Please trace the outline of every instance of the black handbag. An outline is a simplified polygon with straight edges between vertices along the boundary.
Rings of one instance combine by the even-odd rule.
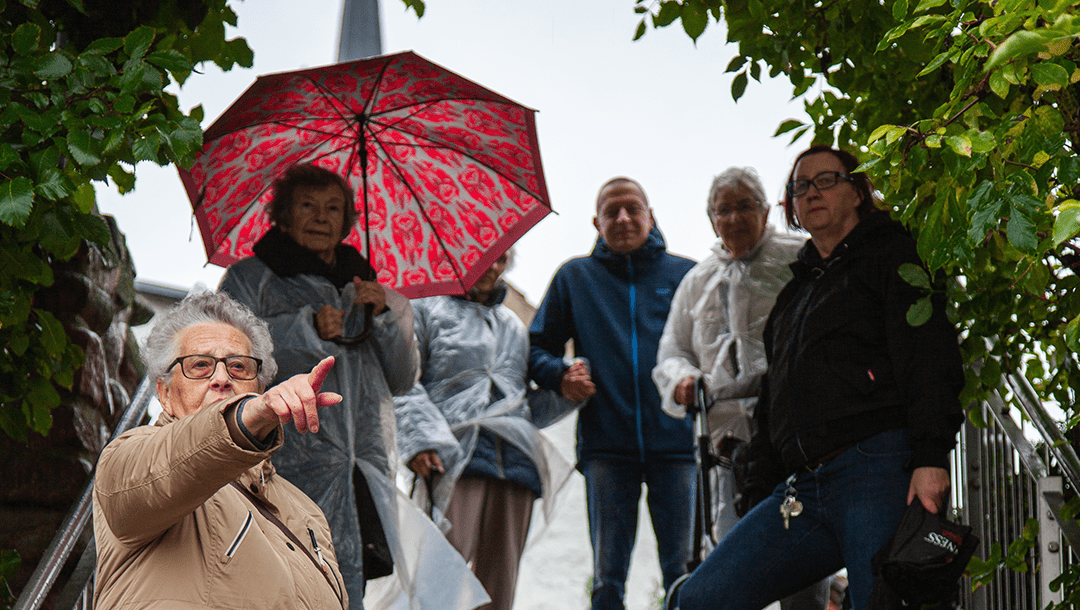
[[[873,557],[874,586],[868,610],[889,610],[926,604],[947,604],[955,599],[959,580],[979,543],[978,538],[971,533],[972,527],[949,522],[944,516],[927,511],[916,498],[907,508],[892,538]]]
[[[383,527],[369,487],[365,477],[359,467],[353,466],[353,481],[362,545],[362,568],[365,581],[388,576],[393,573],[394,563]]]

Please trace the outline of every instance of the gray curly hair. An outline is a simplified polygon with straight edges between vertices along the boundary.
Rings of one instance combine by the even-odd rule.
[[[232,326],[241,332],[250,340],[252,347],[252,356],[263,361],[258,380],[261,389],[267,388],[277,372],[277,365],[273,358],[273,344],[267,323],[256,316],[245,306],[223,293],[206,292],[187,296],[178,304],[160,314],[156,323],[146,341],[141,354],[147,367],[147,374],[151,379],[162,380],[167,386],[171,379],[166,370],[179,355],[181,336],[188,327],[204,323],[222,323]]]
[[[731,167],[714,177],[709,192],[707,202],[707,211],[710,221],[714,221],[714,203],[721,192],[730,189],[741,187],[748,189],[764,211],[768,209],[767,197],[759,176],[754,168],[748,167]]]

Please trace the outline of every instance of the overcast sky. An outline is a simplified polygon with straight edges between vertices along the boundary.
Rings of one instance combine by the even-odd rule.
[[[382,1],[383,48],[386,53],[410,50],[538,111],[537,124],[544,169],[555,214],[549,215],[518,242],[517,264],[507,278],[538,304],[555,269],[566,259],[589,252],[597,235],[592,223],[596,192],[601,184],[614,175],[628,175],[642,182],[671,251],[700,260],[715,240],[705,214],[705,199],[712,176],[732,165],[754,166],[759,172],[773,202],[778,202],[789,165],[806,141],[788,149],[787,138],[770,137],[783,119],[804,117],[801,102],[790,102],[790,86],[783,82],[750,83],[745,96],[736,105],[729,94],[733,75],[723,71],[738,49],[725,43],[724,28],[711,25],[695,46],[678,25],[649,33],[636,43],[631,40],[639,17],[633,13],[634,0],[428,0],[426,16],[419,20],[397,0]],[[255,53],[255,67],[224,73],[210,65],[177,92],[184,110],[202,104],[207,116],[206,127],[261,74],[324,65],[335,61],[343,0],[307,0],[301,4],[285,0],[251,0],[232,3],[240,21],[228,36],[244,36]],[[198,282],[215,288],[224,270],[206,263],[206,255],[176,170],[143,163],[136,168],[136,191],[121,198],[109,185],[97,188],[100,210],[116,216],[133,255],[139,279],[187,288]]]

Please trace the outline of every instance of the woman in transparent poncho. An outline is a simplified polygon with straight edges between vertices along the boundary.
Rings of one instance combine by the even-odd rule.
[[[321,435],[286,434],[288,448],[273,456],[276,468],[319,504],[330,522],[352,608],[362,608],[366,580],[395,573],[405,591],[416,591],[409,568],[416,563],[402,549],[404,530],[395,483],[395,427],[392,396],[407,393],[416,379],[418,363],[410,301],[376,282],[371,266],[354,248],[340,244],[351,229],[356,216],[352,189],[343,178],[325,169],[307,164],[290,167],[273,185],[274,196],[267,209],[275,226],[254,246],[255,256],[234,264],[226,272],[219,289],[236,298],[269,323],[280,369],[275,381],[289,378],[331,354],[337,362],[322,388],[343,395],[343,407],[326,416]],[[365,306],[373,313],[365,320]]]
[[[524,325],[510,309],[501,304],[507,288],[499,279],[509,261],[504,253],[478,281],[467,297],[436,297],[414,300],[415,328],[423,367],[420,380],[406,396],[395,399],[399,426],[399,447],[407,465],[426,483],[419,488],[430,491],[432,517],[443,526],[451,543],[464,556],[493,600],[486,610],[511,610],[518,566],[527,537],[535,498],[544,498],[545,515],[549,515],[556,495],[570,473],[569,465],[540,434],[538,428],[554,422],[580,405],[548,391],[527,392],[528,341]],[[574,364],[574,374],[587,375],[583,363]]]
[[[730,458],[730,439],[744,442],[750,440],[750,422],[763,374],[767,369],[762,332],[777,295],[792,276],[789,266],[806,240],[793,234],[779,233],[768,221],[769,210],[763,186],[753,168],[731,167],[715,177],[710,189],[707,212],[717,238],[711,255],[688,272],[677,289],[661,340],[653,376],[662,400],[662,408],[672,417],[685,418],[686,406],[694,404],[696,382],[703,380],[709,404],[707,417],[714,451]],[[730,468],[720,468],[716,482],[715,539],[722,539],[734,526],[738,519],[734,504],[734,479]],[[784,610],[811,610],[826,607],[828,579],[781,601]]]

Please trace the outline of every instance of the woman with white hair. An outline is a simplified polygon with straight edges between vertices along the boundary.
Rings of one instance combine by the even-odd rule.
[[[671,417],[684,418],[687,406],[695,404],[695,386],[700,379],[704,384],[708,400],[707,417],[714,452],[729,458],[733,441],[747,442],[750,438],[750,422],[763,374],[767,369],[763,340],[763,328],[779,292],[792,276],[789,266],[806,239],[790,233],[779,232],[768,221],[769,207],[760,179],[753,168],[731,167],[714,178],[709,192],[707,213],[717,238],[710,255],[687,273],[676,291],[659,346],[653,377],[662,399],[662,407]],[[730,468],[721,468],[716,484],[715,540],[721,539],[733,528],[738,519],[734,504],[734,479]],[[827,580],[782,601],[784,610],[823,609],[827,602]]]
[[[319,431],[318,409],[340,403],[340,394],[319,391],[334,362],[332,357],[262,393],[277,371],[268,325],[226,295],[208,293],[189,297],[161,316],[142,353],[164,411],[155,425],[135,428],[110,442],[99,457],[93,499],[95,536],[98,554],[95,608],[290,608],[304,607],[347,608],[348,603],[325,516],[314,502],[276,473],[268,458],[284,444],[283,424],[291,424],[300,433]]]

